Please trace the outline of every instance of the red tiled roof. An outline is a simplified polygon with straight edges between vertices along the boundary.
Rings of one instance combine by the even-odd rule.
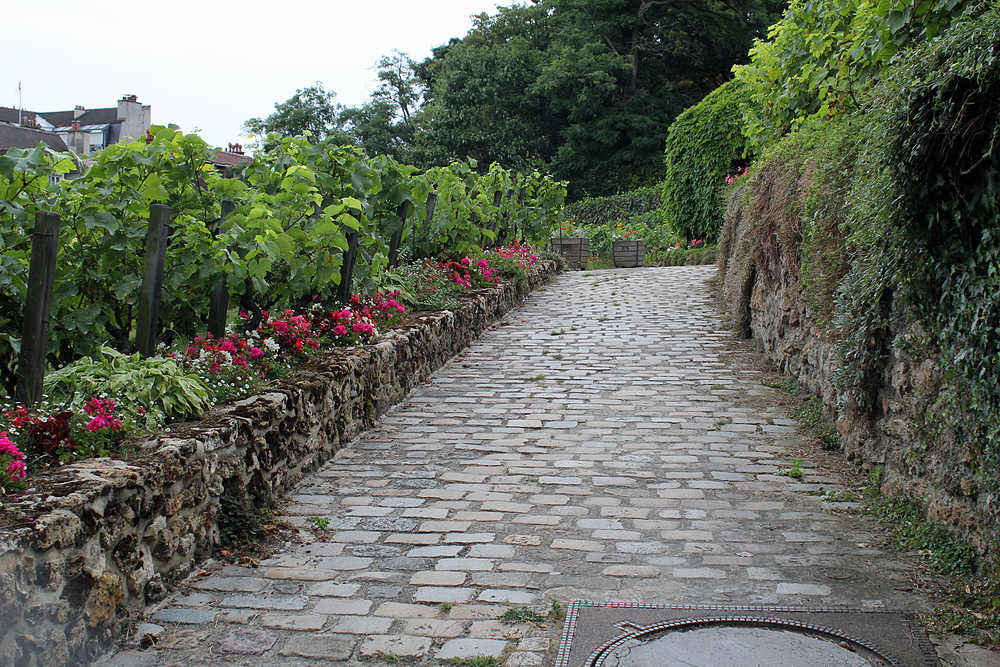
[[[234,153],[227,151],[219,150],[211,160],[210,160],[213,164],[225,166],[235,166],[252,161],[252,157],[239,153]]]

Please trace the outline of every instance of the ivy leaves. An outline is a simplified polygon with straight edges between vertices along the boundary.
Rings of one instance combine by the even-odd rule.
[[[757,42],[750,53],[751,64],[734,67],[735,76],[747,85],[753,102],[747,109],[747,126],[745,132],[755,150],[771,144],[790,131],[794,131],[806,124],[827,119],[837,114],[858,109],[866,92],[878,81],[880,71],[902,47],[936,37],[965,6],[975,4],[970,0],[793,0],[783,20],[770,28],[767,41]]]

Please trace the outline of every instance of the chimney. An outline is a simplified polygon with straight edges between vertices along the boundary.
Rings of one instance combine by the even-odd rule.
[[[34,114],[26,114],[28,113],[22,115],[21,120],[21,125],[25,127],[30,127],[32,128],[37,126],[36,118]]]
[[[75,119],[71,122],[71,130],[75,131],[79,131],[81,126],[80,121]]]
[[[118,103],[117,120],[122,121],[129,121],[136,122],[142,114],[141,106],[137,105],[137,95],[125,94]],[[129,105],[135,105],[134,107]]]
[[[76,105],[73,112],[74,118],[78,118],[86,113],[85,107],[81,105]]]

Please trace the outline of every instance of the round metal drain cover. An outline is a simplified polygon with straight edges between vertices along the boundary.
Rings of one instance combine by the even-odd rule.
[[[898,665],[896,661],[878,653],[875,649],[853,638],[843,637],[828,629],[791,622],[765,619],[702,619],[697,621],[673,622],[646,628],[608,643],[597,650],[588,663],[592,667],[731,667],[735,665],[766,665],[770,667],[863,667]]]

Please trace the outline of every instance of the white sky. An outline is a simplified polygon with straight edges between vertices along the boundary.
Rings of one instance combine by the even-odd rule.
[[[150,105],[154,125],[178,124],[185,132],[197,130],[212,145],[225,147],[229,141],[247,143],[240,130],[244,120],[273,113],[275,103],[290,99],[295,90],[319,82],[337,94],[335,101],[353,107],[365,102],[378,82],[372,67],[379,58],[397,48],[418,62],[429,56],[431,48],[466,34],[471,26],[470,16],[512,4],[509,0],[283,0],[269,2],[217,0],[0,0],[0,28],[4,54],[0,72],[0,106],[18,107],[18,82],[22,84],[23,108],[34,111],[68,110],[79,104],[89,108],[114,107],[124,94],[135,94],[139,102]]]

